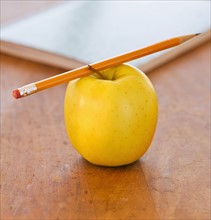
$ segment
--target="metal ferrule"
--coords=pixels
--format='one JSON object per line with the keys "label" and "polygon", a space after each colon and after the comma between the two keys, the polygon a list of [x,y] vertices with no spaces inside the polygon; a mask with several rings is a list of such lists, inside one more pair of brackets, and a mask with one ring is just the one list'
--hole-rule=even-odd
{"label": "metal ferrule", "polygon": [[17,89],[21,92],[20,93],[21,97],[24,97],[32,94],[36,92],[37,90],[37,88],[35,84],[29,84],[20,88]]}

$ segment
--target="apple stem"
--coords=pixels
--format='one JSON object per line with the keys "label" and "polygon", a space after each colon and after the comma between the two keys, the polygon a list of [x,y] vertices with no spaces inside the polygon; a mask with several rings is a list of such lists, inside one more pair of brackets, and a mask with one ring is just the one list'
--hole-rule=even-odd
{"label": "apple stem", "polygon": [[101,72],[97,70],[90,65],[88,65],[88,68],[97,74],[100,78],[104,79],[103,75],[100,73]]}

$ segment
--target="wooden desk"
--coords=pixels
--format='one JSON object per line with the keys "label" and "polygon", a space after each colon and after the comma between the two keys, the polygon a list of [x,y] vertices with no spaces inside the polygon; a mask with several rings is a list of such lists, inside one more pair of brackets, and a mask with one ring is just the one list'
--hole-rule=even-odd
{"label": "wooden desk", "polygon": [[69,142],[65,131],[63,119],[63,102],[65,90],[65,85],[60,86],[24,99],[16,100],[12,98],[11,91],[18,86],[44,78],[64,71],[5,55],[1,55],[1,155],[2,159],[1,166],[1,219],[25,219],[29,220],[60,219],[178,219],[210,219],[210,111],[210,43],[208,43],[153,72],[149,76],[155,87],[159,100],[159,120],[156,134],[150,149],[141,160],[131,165],[117,168],[107,168],[95,166],[83,160],[73,148]]}

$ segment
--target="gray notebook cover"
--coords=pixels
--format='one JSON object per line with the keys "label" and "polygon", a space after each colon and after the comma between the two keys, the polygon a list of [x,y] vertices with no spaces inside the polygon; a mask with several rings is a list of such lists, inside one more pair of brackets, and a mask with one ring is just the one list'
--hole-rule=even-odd
{"label": "gray notebook cover", "polygon": [[[1,34],[1,40],[11,42],[49,52],[87,64],[95,62],[140,48],[172,37],[189,34],[207,31],[210,27],[210,1],[71,1],[52,8],[7,26],[2,29]],[[163,53],[162,52],[131,62],[136,65],[144,63]]]}

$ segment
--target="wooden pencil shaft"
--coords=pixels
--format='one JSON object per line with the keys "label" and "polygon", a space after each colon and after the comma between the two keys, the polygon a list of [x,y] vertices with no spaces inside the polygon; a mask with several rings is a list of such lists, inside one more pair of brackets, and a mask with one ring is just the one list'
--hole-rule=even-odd
{"label": "wooden pencil shaft", "polygon": [[13,91],[13,96],[16,98],[27,96],[36,92],[37,92],[50,88],[75,79],[87,76],[94,73],[93,72],[93,71],[98,73],[100,75],[99,71],[117,66],[125,62],[126,62],[149,55],[153,53],[161,51],[178,45],[194,37],[199,34],[192,34],[174,38],[157,43],[150,46],[127,53],[105,60],[78,68],[46,79],[27,85]]}
{"label": "wooden pencil shaft", "polygon": [[[163,42],[159,43],[137,50],[118,56],[99,62],[91,64],[91,66],[99,71],[105,69],[120,65],[121,64],[150,54],[179,45],[180,43],[180,39],[178,38],[172,38],[174,39],[167,40]],[[87,66],[83,66],[83,67],[54,76],[44,80],[39,81],[35,83],[37,87],[38,91],[40,91],[69,81],[78,78],[82,77],[87,76],[93,73],[93,71]]]}
{"label": "wooden pencil shaft", "polygon": [[50,88],[69,81],[72,80],[79,78],[83,76],[87,76],[93,73],[93,71],[89,69],[88,70],[88,66],[83,66],[83,67],[75,69],[75,70],[68,71],[64,73],[48,78],[37,82],[35,83],[37,87],[38,91],[41,91],[45,89]]}

